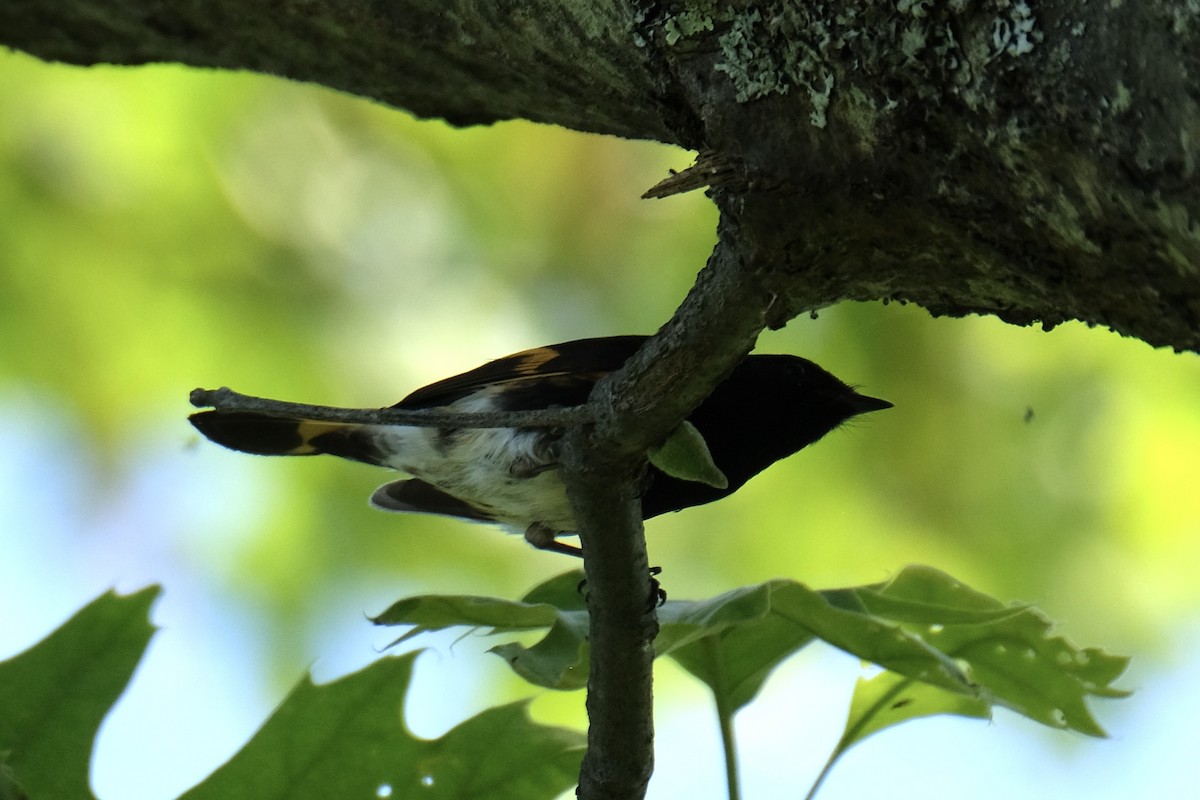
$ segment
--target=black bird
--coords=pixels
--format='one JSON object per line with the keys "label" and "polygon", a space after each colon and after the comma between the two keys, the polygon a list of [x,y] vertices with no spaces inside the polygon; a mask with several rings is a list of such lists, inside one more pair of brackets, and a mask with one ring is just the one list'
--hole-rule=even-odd
{"label": "black bird", "polygon": [[[372,505],[383,510],[437,514],[505,525],[539,548],[580,555],[578,548],[556,539],[577,529],[555,463],[561,431],[526,428],[467,429],[337,423],[256,412],[210,410],[191,415],[190,422],[210,440],[234,450],[261,455],[331,455],[399,470],[413,477],[382,485],[371,498]],[[892,403],[860,394],[809,360],[787,355],[748,355],[688,418],[704,438],[715,464],[729,480],[726,488],[670,477],[651,465],[642,501],[644,519],[717,500],[730,494],[767,467],[813,443],[855,415],[891,407]],[[648,337],[634,335],[580,340],[522,351],[417,390],[392,407],[399,409],[441,408],[462,412],[520,411],[582,404],[596,382],[625,363]]]}

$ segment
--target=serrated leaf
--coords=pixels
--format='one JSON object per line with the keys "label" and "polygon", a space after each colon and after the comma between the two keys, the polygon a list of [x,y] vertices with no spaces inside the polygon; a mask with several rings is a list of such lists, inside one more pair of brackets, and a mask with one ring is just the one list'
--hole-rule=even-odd
{"label": "serrated leaf", "polygon": [[865,607],[878,611],[885,608],[903,627],[963,664],[980,688],[984,698],[1051,727],[1074,730],[1093,736],[1106,735],[1087,707],[1088,696],[1119,698],[1129,694],[1110,685],[1127,667],[1129,658],[1110,655],[1096,648],[1081,649],[1059,636],[1051,635],[1052,623],[1039,611],[1024,605],[1008,606],[965,585],[950,576],[927,567],[909,567],[887,584],[857,590]]}
{"label": "serrated leaf", "polygon": [[1091,735],[1104,736],[1086,705],[1087,696],[1121,697],[1128,694],[1109,685],[1124,671],[1129,659],[1111,656],[1096,649],[1080,650],[1059,637],[1050,637],[1050,622],[1037,611],[1025,605],[1006,605],[930,567],[908,567],[888,583],[836,592],[838,604],[884,614],[960,663],[976,683],[979,696],[971,697],[888,671],[857,683],[843,735],[809,794],[811,798],[834,764],[850,747],[880,730],[918,717],[945,714],[987,718],[997,702],[1050,727],[1069,728]]}
{"label": "serrated leaf", "polygon": [[679,479],[706,484],[722,490],[728,487],[728,479],[715,463],[703,436],[693,424],[685,420],[677,426],[662,444],[647,450],[648,461],[666,474]]}
{"label": "serrated leaf", "polygon": [[[948,708],[982,712],[996,702],[1042,723],[1095,735],[1104,735],[1086,705],[1087,696],[1120,697],[1127,693],[1110,687],[1128,662],[1095,649],[1080,649],[1049,633],[1050,623],[1029,606],[1004,604],[928,567],[909,567],[888,583],[818,592],[793,581],[779,580],[737,589],[705,601],[669,601],[659,610],[660,632],[655,642],[656,655],[668,655],[711,688],[726,708],[739,709],[754,698],[771,672],[790,655],[817,638],[907,679],[916,680],[967,700],[955,701],[921,690],[911,717]],[[530,629],[533,616],[524,606],[533,605],[552,622],[541,625],[548,633],[532,647],[513,642],[493,648],[519,675],[541,687],[568,689],[587,685],[587,619],[576,588],[583,575],[575,571],[551,580],[525,597],[516,610],[486,617],[492,633]],[[477,605],[465,598],[439,598],[428,606],[443,611],[462,601],[460,625],[478,625],[481,619]],[[392,623],[428,624],[428,619],[416,613]],[[406,608],[423,609],[427,602],[419,597]],[[451,615],[441,614],[438,624],[452,624]],[[568,610],[554,608],[554,601],[571,605]]]}
{"label": "serrated leaf", "polygon": [[489,651],[505,660],[516,673],[532,684],[547,688],[568,690],[586,687],[588,658],[586,644],[588,620],[585,603],[580,590],[584,573],[575,570],[556,577],[534,588],[520,602],[470,596],[425,595],[400,600],[372,620],[378,625],[410,625],[415,626],[396,641],[401,642],[423,632],[458,626],[485,627],[490,634],[546,628],[547,634],[531,648],[515,642],[496,646]]}
{"label": "serrated leaf", "polygon": [[412,624],[413,628],[392,644],[397,644],[422,633],[460,626],[489,628],[495,630],[526,630],[547,627],[555,622],[557,611],[553,606],[542,603],[531,603],[476,596],[423,595],[399,600],[371,621],[376,624],[391,626]]}
{"label": "serrated leaf", "polygon": [[30,798],[91,798],[88,772],[94,738],[103,719],[124,690],[144,652],[154,630],[148,618],[151,605],[160,591],[155,586],[124,597],[110,592],[91,602],[38,645],[0,664],[0,752],[10,776]]}
{"label": "serrated leaf", "polygon": [[[757,693],[768,675],[784,658],[818,637],[861,657],[967,693],[974,691],[958,666],[916,637],[873,617],[830,605],[820,593],[790,581],[776,581],[738,589],[708,600],[691,602],[669,601],[659,610],[660,632],[655,642],[656,655],[670,655],[736,708],[748,703]],[[492,649],[519,675],[538,686],[557,689],[583,688],[587,680],[587,617],[575,589],[583,577],[578,571],[554,579],[533,590],[521,602],[500,601],[482,606],[475,597],[427,596],[401,601],[378,618],[383,624],[413,624],[418,632],[455,624],[446,610],[460,609],[460,625],[489,627],[491,633],[529,630],[534,613],[529,606],[537,606],[536,615],[550,614],[554,621],[543,626],[548,633],[532,647],[512,642]],[[548,603],[528,603],[530,597],[553,598],[572,604],[569,610],[556,609]]]}
{"label": "serrated leaf", "polygon": [[322,686],[303,680],[244,748],[206,780],[185,794],[181,800],[325,800],[329,798],[385,796],[383,786],[392,797],[513,799],[552,798],[574,785],[587,740],[581,732],[535,724],[528,718],[525,702],[485,710],[434,741],[416,738],[405,726],[403,704],[417,653],[399,657],[382,659],[358,672]]}
{"label": "serrated leaf", "polygon": [[791,581],[779,580],[737,590],[707,601],[667,604],[660,612],[662,631],[655,648],[661,654],[668,654],[717,693],[729,693],[722,699],[736,710],[752,700],[774,668],[792,653],[817,638],[868,661],[960,693],[974,694],[974,688],[955,662],[890,621],[832,604],[823,594]]}

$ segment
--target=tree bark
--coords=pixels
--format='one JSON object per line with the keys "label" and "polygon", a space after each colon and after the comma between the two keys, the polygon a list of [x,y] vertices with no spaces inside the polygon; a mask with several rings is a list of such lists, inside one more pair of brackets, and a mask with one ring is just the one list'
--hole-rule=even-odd
{"label": "tree bark", "polygon": [[1200,128],[1196,74],[1200,74],[1200,9],[1174,0],[1082,4],[1069,0],[919,0],[819,3],[779,0],[735,4],[457,0],[326,2],[322,0],[217,0],[202,4],[157,0],[11,0],[0,7],[0,42],[42,57],[79,64],[175,61],[198,66],[254,70],[329,86],[460,125],[516,118],[715,151],[732,166],[731,191],[746,257],[786,276],[771,323],[844,299],[914,301],[936,314],[991,313],[1012,323],[1051,326],[1073,318],[1179,350],[1200,350],[1200,189],[1195,179]]}
{"label": "tree bark", "polygon": [[650,51],[632,46],[629,9],[621,2],[446,0],[218,0],[203,3],[172,0],[8,0],[0,6],[0,42],[45,59],[83,65],[100,64],[139,65],[164,61],[230,70],[248,70],[326,86],[404,109],[420,117],[439,117],[461,126],[521,118],[582,130],[634,138],[670,138],[670,132],[656,111],[655,75],[646,66]]}
{"label": "tree bark", "polygon": [[718,249],[674,319],[625,368],[599,384],[591,399],[593,424],[572,434],[563,469],[578,516],[593,604],[592,747],[581,778],[581,797],[641,797],[650,769],[649,668],[654,621],[644,606],[649,586],[639,516],[631,511],[644,448],[661,440],[749,350],[761,329],[844,299],[916,302],[938,315],[992,314],[1012,323],[1051,326],[1074,319],[1179,350],[1200,351],[1200,188],[1196,180],[1200,127],[1200,5],[1173,0],[1079,3],[1074,0],[979,0],[656,2],[637,0],[208,0],[10,0],[0,5],[0,42],[47,59],[79,64],[172,62],[261,72],[322,84],[460,126],[520,118],[591,132],[658,140],[706,152],[721,216]]}

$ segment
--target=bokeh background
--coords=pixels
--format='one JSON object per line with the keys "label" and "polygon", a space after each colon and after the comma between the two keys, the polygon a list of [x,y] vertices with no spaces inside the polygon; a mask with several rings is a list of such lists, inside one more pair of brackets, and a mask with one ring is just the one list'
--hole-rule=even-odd
{"label": "bokeh background", "polygon": [[[174,798],[237,750],[306,670],[329,680],[374,660],[395,632],[374,630],[365,617],[414,592],[475,593],[511,597],[575,565],[483,526],[373,512],[365,499],[388,476],[366,466],[321,459],[258,459],[224,451],[199,439],[186,422],[189,389],[222,385],[281,399],[354,406],[385,406],[418,386],[518,349],[574,338],[656,330],[683,297],[714,242],[715,213],[702,194],[642,202],[639,193],[691,159],[688,152],[516,123],[460,131],[333,92],[256,76],[170,68],[68,68],[0,52],[0,659],[33,644],[99,592],[161,583],[156,636],[131,686],[102,728],[92,766],[94,787],[103,800]],[[1005,798],[1173,796],[1195,777],[1195,727],[1200,701],[1200,361],[1074,324],[1047,333],[983,319],[933,319],[918,307],[872,304],[840,306],[761,337],[760,350],[804,354],[897,407],[858,421],[719,504],[651,522],[650,551],[673,598],[701,597],[783,575],[820,588],[882,581],[906,563],[930,563],[999,598],[1038,603],[1073,641],[1135,656],[1123,686],[1137,691],[1131,700],[1096,704],[1108,741],[1045,730],[1001,710],[993,721],[923,720],[878,735],[851,752],[826,782],[821,798],[965,796]],[[859,663],[817,646],[789,662],[738,720],[745,797],[801,796],[837,739]],[[531,691],[485,651],[494,641],[457,634],[426,638],[406,716],[416,733],[433,737],[486,706],[532,694],[537,719],[583,727],[583,695]],[[658,667],[658,766],[651,797],[721,798],[724,791],[715,716],[700,685],[668,663]]]}

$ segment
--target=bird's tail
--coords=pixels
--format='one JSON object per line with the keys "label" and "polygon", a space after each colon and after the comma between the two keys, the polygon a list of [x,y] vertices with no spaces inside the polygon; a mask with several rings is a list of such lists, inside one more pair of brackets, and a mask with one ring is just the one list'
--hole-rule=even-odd
{"label": "bird's tail", "polygon": [[328,454],[366,463],[379,465],[383,456],[378,447],[374,429],[369,426],[271,415],[252,412],[225,412],[209,410],[190,415],[189,422],[212,442],[234,450],[257,455],[309,455]]}

